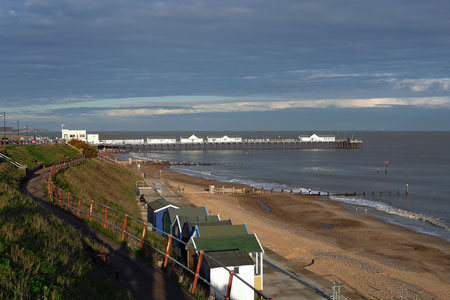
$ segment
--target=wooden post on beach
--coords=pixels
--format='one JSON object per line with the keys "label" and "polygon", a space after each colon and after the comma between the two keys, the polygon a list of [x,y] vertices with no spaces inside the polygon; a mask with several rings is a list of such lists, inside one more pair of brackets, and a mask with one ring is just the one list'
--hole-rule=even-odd
{"label": "wooden post on beach", "polygon": [[232,195],[236,194],[235,193],[235,188],[236,187],[232,186]]}
{"label": "wooden post on beach", "polygon": [[264,192],[264,188],[261,188],[261,194],[265,193]]}
{"label": "wooden post on beach", "polygon": [[222,188],[222,193],[225,194],[225,189],[223,185]]}

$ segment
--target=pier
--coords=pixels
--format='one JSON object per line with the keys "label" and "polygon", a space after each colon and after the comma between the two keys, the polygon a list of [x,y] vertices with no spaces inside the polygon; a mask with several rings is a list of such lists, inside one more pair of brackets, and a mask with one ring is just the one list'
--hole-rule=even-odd
{"label": "pier", "polygon": [[113,149],[123,151],[145,152],[156,151],[178,151],[209,150],[242,150],[246,151],[263,150],[272,150],[283,149],[287,150],[292,149],[361,149],[363,146],[363,141],[354,139],[343,139],[332,141],[303,141],[295,139],[277,140],[262,139],[260,140],[244,140],[241,142],[230,142],[228,143],[216,142],[182,143],[178,141],[174,143],[120,143],[118,140],[117,143],[104,143],[101,140],[97,146],[100,150]]}

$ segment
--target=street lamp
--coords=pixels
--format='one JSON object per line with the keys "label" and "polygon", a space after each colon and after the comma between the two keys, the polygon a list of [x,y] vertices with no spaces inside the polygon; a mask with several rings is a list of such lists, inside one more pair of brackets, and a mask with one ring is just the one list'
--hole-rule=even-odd
{"label": "street lamp", "polygon": [[19,126],[20,124],[19,120],[18,120],[13,123],[16,124],[17,124],[18,138],[19,142],[20,140],[20,130]]}
{"label": "street lamp", "polygon": [[6,112],[5,112],[1,115],[0,116],[1,118],[2,116],[4,120],[3,133],[4,133],[3,137],[7,136],[6,135],[5,133],[6,131],[5,126],[5,122]]}
{"label": "street lamp", "polygon": [[27,138],[26,139],[26,144],[28,144],[28,125],[27,123],[24,127],[24,129],[26,129]]}

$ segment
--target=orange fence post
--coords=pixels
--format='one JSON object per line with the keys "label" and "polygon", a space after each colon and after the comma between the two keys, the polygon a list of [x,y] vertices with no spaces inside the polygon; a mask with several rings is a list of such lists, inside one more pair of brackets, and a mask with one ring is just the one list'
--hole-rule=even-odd
{"label": "orange fence post", "polygon": [[123,224],[122,238],[122,242],[125,238],[125,234],[127,226],[127,222],[128,214],[125,214],[124,225]]}
{"label": "orange fence post", "polygon": [[62,192],[60,188],[59,190],[59,204],[61,207],[62,199]]}
{"label": "orange fence post", "polygon": [[71,196],[70,192],[68,192],[67,201],[67,209],[70,210],[70,194]]}
{"label": "orange fence post", "polygon": [[147,230],[147,222],[145,222],[144,226],[143,233],[141,241],[140,249],[144,248],[143,247],[146,234]]}
{"label": "orange fence post", "polygon": [[199,257],[195,274],[193,285],[191,293],[195,295],[197,283],[200,269],[204,252],[205,251],[201,250],[200,253]]}
{"label": "orange fence post", "polygon": [[170,233],[169,235],[168,244],[167,246],[165,258],[164,264],[164,268],[166,268],[168,263],[168,259],[171,248],[172,239],[172,235]]}
{"label": "orange fence post", "polygon": [[92,221],[93,212],[93,208],[94,202],[92,199],[91,202],[90,209],[89,220]]}
{"label": "orange fence post", "polygon": [[78,200],[78,216],[80,216],[81,210],[81,198],[79,195]]}
{"label": "orange fence post", "polygon": [[106,206],[105,210],[105,214],[103,227],[106,229],[107,227],[107,222],[108,210],[108,206]]}
{"label": "orange fence post", "polygon": [[229,300],[230,298],[231,289],[232,285],[233,277],[233,270],[230,270],[229,272],[230,276],[229,274],[229,280],[227,289],[227,293],[225,299],[225,300]]}

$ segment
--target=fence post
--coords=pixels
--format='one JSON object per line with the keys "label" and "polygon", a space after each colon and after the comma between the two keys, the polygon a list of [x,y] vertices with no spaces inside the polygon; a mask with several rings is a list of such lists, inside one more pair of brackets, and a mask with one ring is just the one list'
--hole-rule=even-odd
{"label": "fence post", "polygon": [[140,249],[142,250],[143,248],[144,243],[147,230],[147,222],[145,222],[144,225],[143,233],[141,241]]}
{"label": "fence post", "polygon": [[106,206],[105,210],[105,214],[103,227],[106,229],[107,228],[107,224],[108,210],[108,206]]}
{"label": "fence post", "polygon": [[227,289],[227,293],[225,299],[225,300],[229,300],[230,298],[231,289],[232,285],[233,277],[233,270],[230,270],[229,273],[229,280]]}
{"label": "fence post", "polygon": [[195,274],[195,276],[191,293],[195,295],[197,283],[200,269],[204,252],[205,251],[201,250],[200,253],[199,257]]}
{"label": "fence post", "polygon": [[93,212],[93,208],[94,202],[95,201],[91,200],[90,210],[89,221],[92,221]]}
{"label": "fence post", "polygon": [[79,195],[78,200],[78,216],[80,216],[81,210],[81,198]]}
{"label": "fence post", "polygon": [[68,192],[67,205],[67,209],[70,210],[70,194],[71,196],[70,192]]}
{"label": "fence post", "polygon": [[168,263],[168,259],[171,247],[172,237],[172,236],[173,235],[169,234],[168,244],[167,246],[165,258],[164,264],[164,268],[166,268]]}
{"label": "fence post", "polygon": [[59,190],[59,203],[60,207],[62,203],[62,192],[60,188]]}
{"label": "fence post", "polygon": [[122,238],[122,242],[125,238],[125,234],[127,226],[127,222],[128,214],[125,214],[124,225],[123,224]]}

